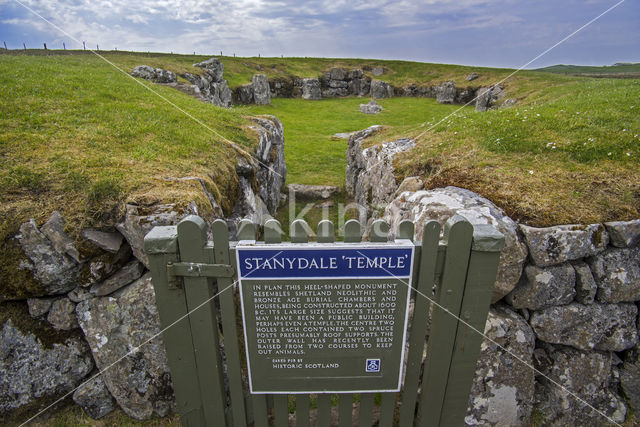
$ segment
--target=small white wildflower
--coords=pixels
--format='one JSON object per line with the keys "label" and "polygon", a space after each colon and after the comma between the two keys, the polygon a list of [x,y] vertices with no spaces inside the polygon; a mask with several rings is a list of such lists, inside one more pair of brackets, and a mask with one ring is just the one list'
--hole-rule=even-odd
{"label": "small white wildflower", "polygon": [[626,153],[627,156],[631,156],[631,153],[629,152]]}
{"label": "small white wildflower", "polygon": [[623,132],[626,132],[627,130],[628,129],[623,129]]}
{"label": "small white wildflower", "polygon": [[612,154],[612,152],[610,152],[606,155],[611,156]]}
{"label": "small white wildflower", "polygon": [[535,173],[533,172],[535,171],[531,170],[530,169],[529,174],[533,175]]}
{"label": "small white wildflower", "polygon": [[577,115],[581,114],[579,113],[581,112],[576,112]]}
{"label": "small white wildflower", "polygon": [[542,116],[538,113],[535,115],[538,117]]}
{"label": "small white wildflower", "polygon": [[455,134],[453,135],[457,135],[457,131],[453,133]]}

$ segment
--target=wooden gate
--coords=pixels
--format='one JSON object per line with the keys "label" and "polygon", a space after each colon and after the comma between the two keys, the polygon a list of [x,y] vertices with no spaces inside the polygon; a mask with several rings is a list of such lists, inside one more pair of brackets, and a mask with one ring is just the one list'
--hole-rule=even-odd
{"label": "wooden gate", "polygon": [[[376,423],[381,426],[457,426],[463,424],[480,348],[482,336],[469,327],[483,332],[488,312],[500,254],[504,246],[504,236],[491,226],[470,224],[461,216],[453,216],[445,225],[441,242],[441,225],[435,221],[425,223],[422,242],[416,242],[411,299],[414,306],[407,343],[405,375],[401,391],[397,393],[286,395],[249,394],[236,283],[235,248],[237,242],[229,242],[227,224],[217,219],[212,226],[213,242],[207,241],[207,226],[199,216],[188,216],[176,226],[155,227],[145,238],[145,250],[149,258],[164,340],[176,398],[177,411],[184,426],[269,426],[308,425],[370,426]],[[275,219],[264,224],[265,244],[281,242],[281,227]],[[307,226],[301,219],[291,224],[291,243],[308,243]],[[369,234],[371,242],[387,242],[389,225],[381,221],[375,221]],[[318,225],[317,242],[334,243],[334,227],[330,221],[323,221]],[[362,228],[356,220],[345,223],[345,242],[361,242]],[[245,219],[238,226],[238,240],[256,240],[256,226]],[[403,220],[396,232],[396,238],[414,240],[414,223]]]}

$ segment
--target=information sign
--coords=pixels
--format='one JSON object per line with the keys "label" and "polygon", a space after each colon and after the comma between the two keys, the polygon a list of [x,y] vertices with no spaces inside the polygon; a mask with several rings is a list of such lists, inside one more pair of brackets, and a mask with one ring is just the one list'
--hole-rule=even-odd
{"label": "information sign", "polygon": [[383,392],[400,390],[408,313],[409,291],[412,274],[414,247],[409,240],[387,243],[283,244],[260,244],[240,242],[236,251],[250,388],[251,393]]}

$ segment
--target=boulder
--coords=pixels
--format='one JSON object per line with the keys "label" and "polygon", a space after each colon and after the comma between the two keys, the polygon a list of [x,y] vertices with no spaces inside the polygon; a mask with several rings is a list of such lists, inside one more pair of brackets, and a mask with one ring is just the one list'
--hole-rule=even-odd
{"label": "boulder", "polygon": [[359,79],[363,78],[364,74],[363,70],[361,69],[353,69],[349,71],[348,75],[348,79],[350,80]]}
{"label": "boulder", "polygon": [[340,188],[335,186],[321,185],[288,184],[287,187],[289,194],[294,193],[296,199],[309,199],[313,200],[322,199],[327,199],[340,192]]}
{"label": "boulder", "polygon": [[[540,369],[544,375],[539,377],[536,389],[536,407],[544,421],[545,425],[563,426],[574,425],[603,425],[608,424],[607,419],[601,415],[577,400],[574,396],[578,396],[617,423],[622,423],[625,419],[627,407],[615,391],[615,384],[611,379],[612,353],[592,352],[586,352],[566,347],[558,349],[548,348],[547,355],[550,363]],[[551,382],[548,377],[556,383]]]}
{"label": "boulder", "polygon": [[608,222],[604,224],[608,233],[609,233],[611,246],[612,245],[620,248],[629,247],[637,246],[640,241],[640,219],[627,221]]}
{"label": "boulder", "polygon": [[[401,139],[366,148],[360,152],[355,163],[348,158],[348,167],[353,166],[359,169],[355,177],[355,202],[361,206],[374,209],[385,206],[392,200],[398,186],[392,159],[399,153],[409,150],[415,146],[415,141],[406,137]],[[353,141],[353,136],[349,141],[350,146]]]}
{"label": "boulder", "polygon": [[160,68],[156,68],[155,73],[155,81],[158,83],[172,83],[177,81],[177,77],[176,74],[171,71],[162,69]]}
{"label": "boulder", "polygon": [[355,189],[358,177],[364,167],[364,160],[362,156],[362,142],[367,138],[384,128],[380,125],[374,125],[360,131],[353,132],[349,138],[347,152],[346,185],[346,192],[351,196],[355,196]]}
{"label": "boulder", "polygon": [[409,177],[406,177],[401,183],[398,187],[395,194],[396,197],[402,193],[406,191],[411,192],[415,192],[424,189],[424,184],[422,180],[419,176],[413,176]]}
{"label": "boulder", "polygon": [[94,367],[90,351],[85,341],[80,337],[71,336],[46,345],[32,333],[20,331],[9,318],[0,329],[0,396],[0,416],[19,407],[36,402],[43,398],[49,401],[62,396],[76,387]]}
{"label": "boulder", "polygon": [[587,260],[589,264],[598,288],[596,297],[598,301],[605,303],[614,303],[624,301],[635,301],[640,300],[640,246],[629,249],[609,248],[606,251]]}
{"label": "boulder", "polygon": [[427,221],[433,219],[444,225],[450,217],[457,214],[466,218],[473,224],[491,224],[500,232],[505,235],[505,247],[501,254],[496,281],[493,294],[493,303],[513,290],[521,277],[523,266],[527,256],[527,249],[518,232],[518,225],[499,208],[490,201],[477,194],[465,189],[454,187],[447,187],[425,191],[418,191],[414,193],[402,193],[392,201],[386,209],[384,218],[391,224],[391,230],[395,230],[400,222],[406,218],[415,222],[416,240],[421,240],[423,224]]}
{"label": "boulder", "polygon": [[466,82],[467,81],[472,81],[478,78],[479,76],[479,74],[475,72],[473,72],[469,74],[465,77]]}
{"label": "boulder", "polygon": [[640,410],[640,361],[636,355],[635,360],[625,361],[620,369],[620,385],[625,397],[626,397],[630,407],[636,412]]}
{"label": "boulder", "polygon": [[383,107],[378,104],[375,99],[371,99],[367,104],[360,104],[359,109],[359,111],[365,114],[377,114],[384,109],[383,108]]}
{"label": "boulder", "polygon": [[347,76],[347,71],[343,68],[335,67],[330,69],[328,74],[330,79],[333,80],[345,80]]}
{"label": "boulder", "polygon": [[80,263],[82,260],[78,251],[75,247],[74,241],[70,236],[66,234],[64,230],[66,223],[60,212],[54,211],[49,218],[41,228],[41,231],[48,240],[50,241],[57,252],[66,254],[72,258],[75,262]]}
{"label": "boulder", "polygon": [[266,105],[270,104],[271,98],[271,94],[269,86],[269,82],[267,76],[263,74],[255,74],[252,78],[252,83],[254,100],[255,104],[260,105]]}
{"label": "boulder", "polygon": [[131,74],[132,76],[141,78],[159,83],[172,83],[177,81],[177,77],[176,74],[170,71],[159,68],[153,68],[149,66],[145,65],[140,65],[135,67]]}
{"label": "boulder", "polygon": [[349,91],[346,87],[344,88],[329,88],[322,91],[322,96],[323,98],[344,97],[349,95]]}
{"label": "boulder", "polygon": [[118,298],[110,297],[101,297],[78,303],[76,310],[78,319],[101,375],[110,393],[128,416],[143,421],[155,415],[162,417],[169,413],[173,405],[173,391],[163,341],[159,335],[160,325],[150,273],[146,274],[124,290]]}
{"label": "boulder", "polygon": [[454,104],[457,92],[456,87],[453,81],[449,81],[444,83],[439,86],[434,87],[437,102],[441,104]]}
{"label": "boulder", "polygon": [[598,224],[590,225],[562,225],[544,228],[537,228],[521,225],[520,229],[528,246],[531,260],[538,266],[548,266],[595,255],[603,251],[607,246],[609,239],[603,225]]}
{"label": "boulder", "polygon": [[393,96],[393,90],[391,86],[386,82],[378,80],[372,80],[370,87],[371,97],[380,99],[381,98],[389,98]]}
{"label": "boulder", "polygon": [[122,244],[124,240],[122,235],[117,232],[105,232],[97,230],[90,229],[86,229],[82,231],[82,236],[87,240],[102,249],[108,252],[115,253],[119,251]]}
{"label": "boulder", "polygon": [[359,93],[355,94],[361,97],[368,96],[370,95],[371,85],[371,79],[367,77],[362,77],[364,78],[360,79],[359,86]]}
{"label": "boulder", "polygon": [[31,298],[27,299],[29,313],[33,318],[37,318],[47,313],[50,309],[52,305],[56,298]]}
{"label": "boulder", "polygon": [[328,82],[328,86],[335,89],[338,88],[347,88],[349,87],[349,83],[347,81],[339,80],[331,80]]}
{"label": "boulder", "polygon": [[362,79],[357,78],[352,80],[348,81],[348,86],[347,86],[349,94],[359,96],[362,88]]}
{"label": "boulder", "polygon": [[592,273],[588,265],[583,262],[576,262],[572,262],[576,275],[576,301],[582,304],[590,304],[594,302],[596,294],[598,288]]}
{"label": "boulder", "polygon": [[129,261],[132,255],[132,250],[129,244],[126,243],[121,245],[117,253],[104,252],[92,258],[82,266],[78,276],[78,284],[82,287],[89,287],[106,279],[117,271]]}
{"label": "boulder", "polygon": [[251,104],[254,102],[254,98],[253,85],[251,84],[245,84],[236,89],[236,100],[241,104]]}
{"label": "boulder", "polygon": [[532,265],[525,266],[525,273],[517,286],[505,298],[506,302],[517,309],[537,310],[551,306],[568,304],[572,302],[576,293],[576,276],[575,271],[571,264],[566,263],[555,266],[547,267],[539,267]]}
{"label": "boulder", "polygon": [[215,58],[211,58],[207,60],[193,65],[197,67],[203,68],[204,70],[210,78],[212,83],[219,82],[223,81],[224,66],[219,59]]}
{"label": "boulder", "polygon": [[211,91],[210,102],[218,106],[225,108],[231,108],[233,104],[232,103],[232,93],[228,86],[227,81],[223,80],[224,81],[211,83]]}
{"label": "boulder", "polygon": [[322,98],[320,81],[316,78],[306,78],[302,80],[302,98],[306,100],[317,100]]}
{"label": "boulder", "polygon": [[64,297],[54,301],[48,313],[47,320],[56,330],[69,330],[79,327],[75,313],[75,304],[68,298]]}
{"label": "boulder", "polygon": [[[55,295],[67,292],[75,287],[80,266],[67,252],[65,245],[60,245],[60,241],[56,241],[56,235],[49,230],[48,234],[53,240],[49,239],[37,226],[34,220],[22,224],[19,229],[20,233],[16,236],[24,253],[29,259],[21,262],[21,267],[31,271],[43,288],[38,296]],[[56,217],[55,212],[52,218]],[[47,229],[43,225],[43,230]]]}
{"label": "boulder", "polygon": [[155,77],[155,69],[152,67],[145,65],[139,65],[135,67],[134,68],[131,74],[132,76],[142,78],[148,80],[153,80]]}
{"label": "boulder", "polygon": [[123,222],[117,225],[118,231],[125,237],[132,249],[134,256],[148,268],[149,264],[148,258],[144,251],[144,237],[153,227],[158,226],[176,225],[181,219],[190,214],[196,213],[188,209],[184,210],[180,209],[174,204],[159,204],[146,207],[129,204],[125,205],[125,217]]}
{"label": "boulder", "polygon": [[478,112],[482,112],[486,111],[492,107],[495,102],[501,97],[504,96],[504,92],[502,90],[499,86],[493,86],[489,87],[483,87],[478,89],[476,93],[476,97],[475,110]]}
{"label": "boulder", "polygon": [[524,319],[506,307],[490,308],[484,332],[486,337],[481,345],[481,351],[476,366],[475,378],[471,389],[465,422],[466,425],[491,425],[506,426],[529,425],[534,393],[534,372],[521,361],[531,364],[535,343],[535,337],[531,329]]}
{"label": "boulder", "polygon": [[629,303],[617,304],[602,304],[596,303],[589,305],[573,303],[568,305],[548,308],[533,313],[529,321],[539,339],[548,343],[568,345],[582,350],[622,351],[633,347],[638,341],[638,332],[635,324],[638,312],[637,306]]}
{"label": "boulder", "polygon": [[275,214],[280,202],[280,198],[281,190],[286,179],[286,169],[284,149],[284,132],[282,124],[276,117],[267,115],[249,118],[255,125],[250,127],[257,132],[259,141],[256,150],[256,157],[259,162],[259,165],[256,177],[259,187],[258,194],[267,206],[268,211],[271,215]]}
{"label": "boulder", "polygon": [[100,375],[98,375],[93,378],[85,382],[74,392],[72,397],[74,402],[81,407],[92,419],[99,419],[111,413],[115,408],[115,403],[105,384]]}
{"label": "boulder", "polygon": [[98,296],[103,296],[108,295],[140,278],[145,269],[144,265],[136,259],[134,259],[124,266],[109,278],[102,282],[93,285],[90,290],[91,294]]}

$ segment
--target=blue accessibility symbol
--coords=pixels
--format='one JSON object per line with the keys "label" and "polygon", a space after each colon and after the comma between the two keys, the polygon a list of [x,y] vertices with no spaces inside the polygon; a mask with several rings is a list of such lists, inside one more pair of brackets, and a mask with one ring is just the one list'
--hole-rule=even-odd
{"label": "blue accessibility symbol", "polygon": [[380,359],[366,359],[366,366],[365,371],[368,372],[380,372],[380,370],[381,364]]}

